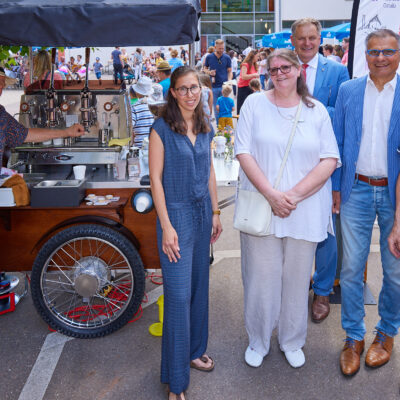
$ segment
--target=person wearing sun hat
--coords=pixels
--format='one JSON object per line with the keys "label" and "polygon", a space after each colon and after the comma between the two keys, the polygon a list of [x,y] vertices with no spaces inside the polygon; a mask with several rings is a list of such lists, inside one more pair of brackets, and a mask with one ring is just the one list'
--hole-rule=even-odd
{"label": "person wearing sun hat", "polygon": [[156,74],[159,80],[159,84],[163,87],[163,92],[164,98],[166,98],[170,85],[171,66],[167,61],[161,61],[159,64],[158,62]]}
{"label": "person wearing sun hat", "polygon": [[142,147],[143,139],[149,135],[151,127],[154,121],[154,117],[149,108],[147,101],[147,97],[153,94],[153,83],[151,79],[143,75],[137,82],[130,87],[130,95],[134,102],[131,106],[133,129],[133,139],[134,145],[140,148]]}
{"label": "person wearing sun hat", "polygon": [[[49,140],[53,138],[70,137],[82,136],[85,132],[83,127],[79,124],[75,124],[68,128],[63,130],[59,129],[31,128],[28,129],[21,124],[8,113],[6,111],[4,107],[0,105],[0,167],[2,160],[4,147],[15,147],[20,145],[25,142],[41,142]],[[16,80],[8,77],[2,67],[0,67],[0,97],[3,89],[15,83]]]}

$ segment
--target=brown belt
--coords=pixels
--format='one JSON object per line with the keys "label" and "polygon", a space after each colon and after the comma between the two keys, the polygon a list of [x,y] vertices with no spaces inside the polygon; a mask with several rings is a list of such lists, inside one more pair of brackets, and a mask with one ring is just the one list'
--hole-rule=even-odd
{"label": "brown belt", "polygon": [[365,182],[373,186],[387,186],[388,184],[388,178],[373,179],[367,176],[366,176],[359,174],[355,174],[355,179],[358,180]]}

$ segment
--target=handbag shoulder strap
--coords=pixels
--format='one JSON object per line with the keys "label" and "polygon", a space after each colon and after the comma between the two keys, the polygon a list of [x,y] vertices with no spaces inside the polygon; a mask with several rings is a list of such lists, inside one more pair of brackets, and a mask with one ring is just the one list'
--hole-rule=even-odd
{"label": "handbag shoulder strap", "polygon": [[287,161],[288,157],[292,144],[297,125],[301,111],[302,107],[302,101],[300,98],[300,102],[298,106],[294,122],[292,128],[290,136],[286,147],[285,154],[281,163],[280,169],[274,185],[275,190],[278,186],[280,182],[283,172],[285,166]]}

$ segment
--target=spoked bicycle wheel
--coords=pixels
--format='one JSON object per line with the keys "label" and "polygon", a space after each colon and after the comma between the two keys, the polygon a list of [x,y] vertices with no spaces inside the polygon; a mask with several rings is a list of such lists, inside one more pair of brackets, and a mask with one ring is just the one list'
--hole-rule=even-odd
{"label": "spoked bicycle wheel", "polygon": [[136,249],[126,237],[110,228],[99,225],[90,224],[73,226],[58,233],[45,243],[36,257],[32,271],[31,286],[33,302],[38,312],[50,327],[66,335],[82,338],[88,338],[104,336],[120,328],[130,320],[139,308],[144,294],[145,275],[142,262]]}

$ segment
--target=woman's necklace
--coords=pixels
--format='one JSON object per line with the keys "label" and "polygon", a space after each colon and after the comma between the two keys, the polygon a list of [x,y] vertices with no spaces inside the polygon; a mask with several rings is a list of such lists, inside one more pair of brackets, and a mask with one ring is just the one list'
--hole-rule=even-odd
{"label": "woman's necklace", "polygon": [[279,108],[277,104],[275,92],[275,89],[273,92],[274,98],[274,102],[277,110],[280,116],[285,119],[289,121],[294,121],[295,117],[295,115],[290,115],[286,116],[281,113]]}

